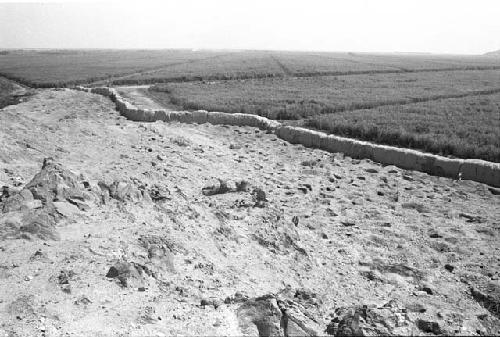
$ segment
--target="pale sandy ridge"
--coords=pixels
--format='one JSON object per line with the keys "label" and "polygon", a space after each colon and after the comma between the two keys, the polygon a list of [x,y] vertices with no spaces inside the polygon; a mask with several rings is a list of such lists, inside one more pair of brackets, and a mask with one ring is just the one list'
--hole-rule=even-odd
{"label": "pale sandy ridge", "polygon": [[[311,295],[312,313],[322,336],[338,308],[367,305],[389,315],[389,307],[401,308],[395,316],[386,316],[383,321],[403,335],[432,335],[435,330],[447,335],[491,335],[500,333],[494,309],[482,300],[484,285],[500,286],[499,235],[500,199],[483,184],[437,177],[318,150],[290,144],[269,132],[250,127],[219,125],[127,121],[106,97],[67,90],[43,90],[24,103],[3,109],[0,118],[0,181],[14,191],[23,188],[39,170],[44,157],[52,157],[93,191],[117,181],[135,190],[157,186],[166,200],[154,202],[143,199],[117,200],[113,198],[73,213],[61,209],[66,215],[57,225],[60,241],[4,237],[0,243],[0,289],[9,289],[0,293],[0,336],[164,336],[181,335],[242,336],[249,320],[239,315],[243,303],[231,300],[239,293],[251,298],[290,291]],[[115,279],[106,277],[110,267],[123,260],[153,269],[163,262],[170,268],[154,277],[145,277],[143,286],[123,286]],[[255,207],[250,193],[241,191],[209,196],[202,194],[203,188],[217,183],[217,177],[228,182],[244,180],[265,192],[268,201],[261,207]],[[29,236],[8,212],[0,214],[1,237],[17,229]],[[143,244],[158,242],[168,247],[168,259],[158,260]],[[201,305],[215,299],[220,305]],[[255,325],[248,335],[258,335]]]}

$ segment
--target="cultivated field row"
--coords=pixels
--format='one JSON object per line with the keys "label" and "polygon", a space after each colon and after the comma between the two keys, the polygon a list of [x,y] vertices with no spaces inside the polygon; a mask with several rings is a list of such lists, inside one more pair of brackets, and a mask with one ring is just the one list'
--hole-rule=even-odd
{"label": "cultivated field row", "polygon": [[467,70],[493,70],[500,69],[500,62],[497,58],[489,57],[442,56],[436,55],[405,56],[389,54],[385,55],[350,53],[315,53],[256,51],[205,51],[175,50],[85,50],[47,51],[21,51],[8,51],[0,55],[0,74],[32,87],[59,87],[101,81],[111,81],[114,85],[216,80],[263,78],[338,76],[380,74]]}
{"label": "cultivated field row", "polygon": [[500,71],[454,71],[425,74],[421,73],[337,77],[269,79],[240,81],[224,81],[166,84],[152,86],[149,95],[162,104],[178,110],[197,110],[220,111],[230,113],[250,113],[280,120],[305,120],[306,126],[344,136],[422,150],[442,155],[450,155],[462,158],[479,158],[500,163]]}
{"label": "cultivated field row", "polygon": [[363,109],[316,116],[306,120],[305,125],[312,128],[321,130],[338,135],[385,144],[417,149],[443,155],[449,155],[461,158],[478,158],[494,162],[500,162],[500,90],[494,89],[466,94],[415,103],[382,106],[370,109]]}
{"label": "cultivated field row", "polygon": [[[276,78],[279,79],[288,77],[305,78],[336,76],[368,75],[383,74],[429,73],[436,72],[465,71],[477,71],[500,70],[500,66],[478,66],[476,67],[444,68],[436,69],[431,68],[417,69],[374,70],[350,71],[329,71],[301,73],[294,73],[289,71],[264,73],[248,73],[226,74],[223,73],[207,75],[201,74],[196,75],[168,76],[158,76],[156,71],[150,71],[142,73],[138,78],[131,76],[133,78],[122,78],[116,79],[108,78],[111,85],[141,85],[161,83],[196,82],[203,81],[223,81]],[[143,76],[148,74],[148,78]],[[183,65],[189,63],[182,63]]]}
{"label": "cultivated field row", "polygon": [[277,136],[294,144],[301,144],[307,147],[319,148],[331,152],[341,152],[354,158],[369,159],[388,165],[394,165],[406,169],[421,171],[434,175],[449,177],[456,179],[463,179],[472,180],[500,187],[500,163],[493,163],[481,160],[453,159],[412,150],[380,145],[326,134],[321,132],[296,127],[284,126],[280,123],[263,117],[249,114],[230,114],[218,112],[209,112],[201,110],[192,112],[184,111],[180,112],[164,110],[155,110],[139,109],[123,99],[115,89],[106,87],[87,89],[79,86],[78,90],[95,93],[108,97],[116,103],[116,107],[119,112],[130,120],[150,122],[157,121],[175,121],[187,123],[205,123],[256,127],[274,132]]}

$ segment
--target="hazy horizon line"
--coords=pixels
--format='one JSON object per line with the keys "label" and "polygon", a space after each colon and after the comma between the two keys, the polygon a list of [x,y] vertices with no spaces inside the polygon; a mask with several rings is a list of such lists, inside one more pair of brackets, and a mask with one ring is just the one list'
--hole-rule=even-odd
{"label": "hazy horizon line", "polygon": [[438,56],[443,55],[470,56],[487,56],[486,54],[493,52],[500,51],[500,49],[495,49],[482,53],[458,53],[446,52],[440,53],[425,51],[367,51],[345,50],[328,50],[306,49],[269,49],[235,48],[229,48],[189,47],[0,47],[0,50],[8,51],[25,50],[102,50],[120,51],[131,50],[147,50],[157,51],[166,50],[180,50],[201,51],[218,51],[241,52],[276,52],[319,53],[343,53],[347,54],[351,53],[356,54],[400,54],[423,55],[434,55]]}

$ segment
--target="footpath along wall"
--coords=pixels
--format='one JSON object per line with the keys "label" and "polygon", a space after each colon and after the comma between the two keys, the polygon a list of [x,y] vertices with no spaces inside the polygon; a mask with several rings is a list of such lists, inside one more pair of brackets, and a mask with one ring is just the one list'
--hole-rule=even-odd
{"label": "footpath along wall", "polygon": [[293,144],[301,144],[307,147],[320,149],[330,152],[341,152],[348,156],[359,159],[369,159],[387,165],[394,165],[404,169],[421,171],[432,175],[471,180],[497,187],[500,187],[500,163],[494,163],[482,160],[470,159],[453,159],[414,150],[382,145],[346,138],[298,127],[282,126],[279,122],[255,115],[238,113],[232,114],[217,112],[209,112],[202,110],[190,112],[186,111],[178,111],[139,109],[124,99],[114,88],[102,87],[93,88],[75,87],[76,90],[94,93],[108,97],[116,104],[116,108],[120,114],[133,121],[152,122],[160,120],[165,122],[174,121],[186,123],[205,123],[256,127],[260,129],[272,131],[280,138]]}

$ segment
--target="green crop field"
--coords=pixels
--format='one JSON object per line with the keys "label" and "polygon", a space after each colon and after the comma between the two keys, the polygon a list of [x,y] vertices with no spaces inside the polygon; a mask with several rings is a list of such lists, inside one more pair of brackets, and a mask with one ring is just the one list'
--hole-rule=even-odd
{"label": "green crop field", "polygon": [[166,67],[187,63],[206,58],[214,57],[223,53],[209,52],[194,52],[187,50],[81,50],[20,50],[0,54],[0,75],[16,80],[24,84],[35,87],[54,87],[88,83],[94,81],[107,79],[112,77],[129,75],[134,73],[162,69]]}
{"label": "green crop field", "polygon": [[437,56],[433,55],[393,55],[353,53],[324,53],[248,51],[134,50],[10,50],[0,53],[0,75],[13,79],[34,87],[45,87],[68,86],[99,81],[116,85],[207,80],[218,80],[279,77],[311,77],[337,75],[412,72],[469,69],[481,69],[485,70],[500,69],[500,59],[493,57]]}
{"label": "green crop field", "polygon": [[153,87],[151,93],[156,99],[170,105],[176,105],[183,109],[202,109],[232,113],[239,112],[257,114],[275,119],[297,119],[322,114],[388,105],[397,105],[443,97],[453,97],[483,91],[496,90],[500,88],[500,69],[489,71],[461,71],[425,72],[394,74],[381,74],[338,76],[329,76],[298,78],[258,79],[231,81],[214,81],[160,84]]}
{"label": "green crop field", "polygon": [[166,105],[188,110],[205,109],[211,111],[253,113],[276,119],[306,119],[303,123],[307,126],[340,135],[391,145],[395,145],[464,158],[479,158],[500,163],[500,70],[451,71],[308,77],[302,78],[290,77],[286,78],[158,84],[150,89],[150,95]]}
{"label": "green crop field", "polygon": [[306,122],[307,126],[323,130],[338,135],[373,141],[384,144],[413,148],[444,155],[451,155],[462,158],[479,158],[500,163],[500,93],[495,94],[446,99],[411,104],[379,107],[372,109],[366,109],[316,116]]}

